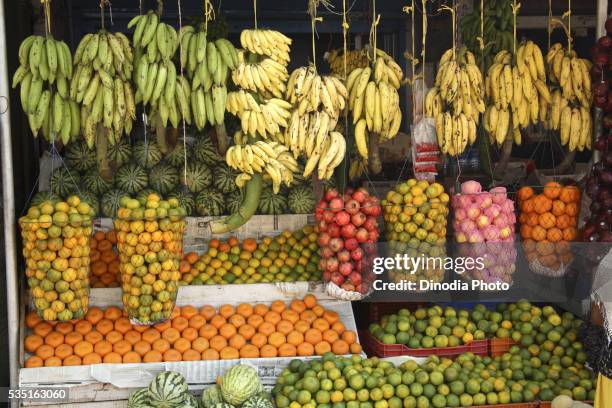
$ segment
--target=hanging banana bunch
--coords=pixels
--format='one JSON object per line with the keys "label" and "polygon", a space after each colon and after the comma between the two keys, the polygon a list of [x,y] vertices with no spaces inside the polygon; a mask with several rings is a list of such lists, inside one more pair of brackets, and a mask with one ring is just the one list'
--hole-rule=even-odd
{"label": "hanging banana bunch", "polygon": [[241,122],[242,132],[248,136],[255,137],[258,135],[265,139],[269,137],[277,135],[281,132],[281,128],[287,127],[291,114],[289,110],[292,106],[289,102],[278,98],[272,98],[267,100],[263,103],[259,103],[256,99],[257,96],[249,92],[242,90],[229,93],[227,97],[227,111],[232,114],[239,117]]}
{"label": "hanging banana bunch", "polygon": [[[348,73],[357,68],[363,68],[369,66],[369,61],[367,55],[367,51],[365,48],[361,50],[348,50],[346,55],[347,71]],[[344,54],[342,49],[335,49],[325,53],[324,58],[329,64],[332,74],[338,76],[344,76]]]}
{"label": "hanging banana bunch", "polygon": [[232,43],[223,37],[213,41],[207,41],[207,32],[201,29],[196,31],[194,26],[184,26],[178,36],[181,44],[181,60],[191,81],[191,103],[196,127],[200,130],[208,124],[215,126],[224,124],[224,118],[227,102],[228,93],[226,84],[229,72],[238,66],[238,54]]}
{"label": "hanging banana bunch", "polygon": [[457,156],[463,153],[466,147],[473,144],[476,140],[480,114],[485,112],[484,95],[485,91],[483,78],[472,53],[463,47],[454,55],[454,49],[447,50],[441,57],[435,80],[435,86],[427,93],[425,101],[425,117],[434,118],[439,147],[441,151],[452,156]]}
{"label": "hanging banana bunch", "polygon": [[57,41],[50,36],[45,36],[32,35],[23,40],[19,48],[18,54],[20,65],[14,74],[12,82],[12,87],[20,86],[20,98],[23,111],[27,115],[30,128],[36,138],[40,129],[46,141],[52,142],[59,138],[65,146],[80,135],[80,114],[78,106],[70,96],[70,84],[73,74],[72,55],[67,45],[62,41]]}
{"label": "hanging banana bunch", "polygon": [[[274,193],[278,193],[282,184],[289,186],[293,183],[293,173],[300,171],[298,164],[289,151],[285,146],[277,142],[268,140],[269,141],[257,141],[251,144],[242,144],[238,143],[227,150],[226,155],[226,161],[229,166],[241,172],[236,179],[236,183],[241,189],[254,173],[267,173],[271,179]],[[238,132],[234,136],[235,140],[246,142],[246,138]]]}
{"label": "hanging banana bunch", "polygon": [[578,150],[591,149],[592,137],[592,132],[590,108],[593,96],[592,92],[590,72],[591,65],[590,61],[577,57],[575,51],[569,51],[556,42],[549,50],[546,57],[550,78],[554,85],[559,87],[552,92],[550,115],[547,125],[549,129],[560,131],[560,139],[563,146],[567,145],[570,151]]}
{"label": "hanging banana bunch", "polygon": [[396,136],[401,125],[402,115],[399,104],[399,96],[398,92],[403,76],[401,68],[391,57],[377,49],[377,56],[373,67],[358,68],[350,72],[347,79],[348,99],[348,104],[355,126],[355,140],[358,152],[364,158],[368,159],[368,141],[370,133],[379,135],[380,141],[390,140]]}
{"label": "hanging banana bunch", "polygon": [[318,74],[314,66],[295,69],[289,78],[286,97],[294,107],[291,113],[285,133],[285,146],[289,147],[295,158],[303,154],[307,159],[303,175],[307,178],[317,167],[319,179],[329,179],[344,157],[346,144],[344,138],[340,132],[334,132],[341,112],[345,108],[348,93],[343,83],[336,76],[323,76]]}
{"label": "hanging banana bunch", "polygon": [[157,124],[164,128],[170,123],[174,128],[178,128],[182,118],[187,123],[192,123],[192,116],[190,111],[191,87],[187,80],[177,72],[176,66],[172,60],[179,46],[178,34],[172,26],[162,22],[157,14],[150,10],[147,14],[134,17],[128,24],[129,29],[135,27],[132,41],[135,51],[134,67],[135,65],[134,80],[136,87],[136,101],[151,109],[146,113],[155,120],[160,120]]}
{"label": "hanging banana bunch", "polygon": [[74,74],[70,87],[70,97],[80,105],[80,114],[84,137],[89,147],[93,147],[99,130],[104,129],[108,143],[113,144],[118,141],[123,133],[130,134],[136,116],[135,99],[130,80],[133,72],[133,52],[127,37],[121,33],[111,33],[103,29],[96,33],[86,34],[78,45],[74,55]]}
{"label": "hanging banana bunch", "polygon": [[493,65],[489,68],[485,82],[486,95],[489,99],[489,105],[484,115],[483,124],[489,134],[491,143],[503,144],[507,137],[512,137],[515,144],[520,145],[522,141],[521,129],[526,128],[529,124],[546,123],[548,116],[549,106],[552,101],[551,95],[546,82],[546,72],[543,58],[540,48],[531,41],[526,41],[519,46],[515,56],[505,50],[500,52],[495,56]]}

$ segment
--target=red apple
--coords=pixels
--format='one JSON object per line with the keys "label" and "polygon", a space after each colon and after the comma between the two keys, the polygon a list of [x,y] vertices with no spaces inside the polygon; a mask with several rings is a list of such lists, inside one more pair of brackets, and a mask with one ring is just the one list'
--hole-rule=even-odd
{"label": "red apple", "polygon": [[342,239],[338,238],[332,238],[330,241],[330,248],[336,253],[340,251],[344,248],[344,243]]}
{"label": "red apple", "polygon": [[369,194],[368,194],[367,190],[363,189],[364,188],[359,188],[352,194],[352,198],[359,202],[359,203],[363,203],[366,198]]}
{"label": "red apple", "polygon": [[349,214],[353,215],[358,213],[360,208],[360,204],[357,200],[353,199],[350,199],[346,201],[345,205],[345,209]]}
{"label": "red apple", "polygon": [[335,217],[335,221],[338,225],[343,226],[349,224],[351,218],[349,214],[345,211],[340,211],[336,213]]}
{"label": "red apple", "polygon": [[362,226],[365,222],[367,218],[365,214],[361,212],[359,212],[351,216],[351,222],[354,226],[358,227]]}
{"label": "red apple", "polygon": [[342,199],[338,197],[337,197],[333,199],[332,199],[329,204],[329,208],[334,212],[337,212],[341,211],[344,207],[344,203]]}
{"label": "red apple", "polygon": [[339,271],[343,276],[347,276],[351,274],[352,271],[353,273],[353,267],[352,263],[348,262],[343,262],[345,263],[341,263],[339,267]]}
{"label": "red apple", "polygon": [[355,235],[356,240],[360,243],[364,243],[367,242],[368,238],[368,230],[362,227],[360,227],[357,231]]}
{"label": "red apple", "polygon": [[366,230],[371,231],[375,230],[378,228],[378,224],[376,218],[371,216],[367,217],[366,221],[363,225],[363,226]]}
{"label": "red apple", "polygon": [[351,251],[351,258],[355,261],[360,261],[363,257],[363,251],[361,248],[357,248]]}
{"label": "red apple", "polygon": [[352,251],[358,248],[359,246],[359,244],[356,238],[348,238],[344,243],[345,247],[348,251]]}
{"label": "red apple", "polygon": [[341,233],[342,237],[346,239],[354,237],[357,230],[357,229],[354,225],[349,223],[349,224],[344,225],[341,229]]}
{"label": "red apple", "polygon": [[324,196],[325,200],[329,202],[330,201],[335,198],[338,197],[339,194],[338,194],[337,190],[333,189],[329,189],[325,192]]}
{"label": "red apple", "polygon": [[340,237],[341,231],[340,226],[336,225],[338,224],[332,223],[334,224],[329,224],[327,227],[327,231],[332,238],[336,238]]}

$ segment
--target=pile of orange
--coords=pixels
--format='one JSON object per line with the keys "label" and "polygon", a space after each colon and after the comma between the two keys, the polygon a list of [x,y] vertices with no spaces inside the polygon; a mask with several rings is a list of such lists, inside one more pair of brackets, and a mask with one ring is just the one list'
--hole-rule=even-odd
{"label": "pile of orange", "polygon": [[547,182],[540,194],[536,194],[531,187],[522,187],[518,192],[518,202],[521,213],[519,217],[520,231],[526,256],[530,264],[537,260],[542,266],[557,271],[564,265],[568,265],[573,259],[569,242],[577,240],[577,226],[580,207],[580,190],[574,185],[564,185],[554,182]]}
{"label": "pile of orange", "polygon": [[114,247],[117,242],[115,230],[109,230],[108,232],[100,231],[95,232],[90,242],[91,251],[90,254],[91,259],[90,280],[91,287],[96,288],[119,287],[120,277],[118,254],[115,252]]}
{"label": "pile of orange", "polygon": [[43,322],[34,312],[27,315],[26,324],[33,332],[25,338],[25,350],[32,355],[25,362],[25,367],[61,366],[106,363],[127,363],[208,360],[269,357],[287,357],[321,355],[328,352],[339,354],[361,353],[362,348],[356,341],[355,331],[346,330],[337,313],[326,309],[318,303],[315,296],[307,295],[301,300],[294,300],[288,304],[278,300],[269,305],[257,304],[222,305],[217,309],[211,306],[204,306],[199,309],[191,306],[175,307],[171,320],[152,326],[133,326],[121,309],[112,306],[104,310],[94,307],[90,308],[85,319],[74,322],[53,323]]}

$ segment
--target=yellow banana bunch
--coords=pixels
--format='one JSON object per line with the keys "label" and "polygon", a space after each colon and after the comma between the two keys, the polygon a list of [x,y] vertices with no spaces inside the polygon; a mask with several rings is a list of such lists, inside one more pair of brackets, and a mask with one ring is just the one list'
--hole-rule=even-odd
{"label": "yellow banana bunch", "polygon": [[360,157],[351,161],[349,168],[349,180],[354,180],[358,179],[364,175],[368,166],[366,159]]}
{"label": "yellow banana bunch", "polygon": [[318,111],[320,108],[337,121],[340,113],[345,107],[348,94],[345,86],[337,77],[318,75],[314,66],[308,67],[301,67],[293,71],[288,80],[287,87],[286,97],[289,102],[297,107],[298,113],[301,116],[306,113]]}
{"label": "yellow banana bunch", "polygon": [[483,120],[484,127],[489,134],[491,143],[502,144],[507,138],[512,137],[515,144],[520,145],[522,141],[521,128],[525,128],[530,124],[547,124],[549,115],[549,107],[552,101],[552,97],[546,82],[546,71],[541,51],[539,47],[531,41],[526,41],[519,46],[513,64],[513,55],[505,50],[501,51],[495,56],[494,61],[488,71],[485,83],[486,94],[489,99],[489,105],[486,110]]}
{"label": "yellow banana bunch", "polygon": [[96,136],[99,131],[104,131],[108,142],[112,144],[119,140],[123,133],[129,134],[136,118],[135,96],[130,82],[133,72],[133,61],[134,55],[128,39],[121,33],[111,33],[101,29],[98,33],[86,34],[78,45],[74,55],[74,73],[70,86],[70,97],[80,105],[80,120],[86,142],[90,148],[94,146]]}
{"label": "yellow banana bunch", "polygon": [[[251,144],[237,144],[229,148],[226,153],[226,162],[230,167],[241,172],[236,179],[236,184],[241,188],[256,173],[267,174],[272,181],[273,189],[274,193],[278,193],[282,184],[289,186],[293,183],[293,173],[299,171],[299,166],[287,148],[282,144],[269,140],[265,141],[257,141]],[[236,141],[245,141],[241,134],[233,136]]]}
{"label": "yellow banana bunch", "polygon": [[252,62],[251,56],[245,55],[245,51],[238,51],[238,64],[236,69],[232,71],[232,78],[234,83],[241,88],[260,94],[266,97],[271,97],[282,98],[286,90],[286,82],[289,76],[286,65],[281,62],[276,61],[270,57],[256,58],[256,62]]}
{"label": "yellow banana bunch", "polygon": [[284,100],[277,98],[273,98],[265,100],[260,104],[254,95],[249,92],[242,90],[231,92],[227,95],[227,104],[226,108],[228,112],[240,118],[243,133],[252,137],[260,136],[264,138],[273,137],[281,133],[281,128],[288,127],[288,121],[291,115],[290,110],[292,105]]}
{"label": "yellow banana bunch", "polygon": [[265,29],[248,29],[242,31],[240,37],[241,46],[250,53],[270,57],[272,60],[285,66],[289,64],[290,58],[289,53],[292,40],[283,34],[277,31]]}
{"label": "yellow banana bunch", "polygon": [[[339,76],[344,76],[344,54],[342,49],[336,49],[325,53],[324,58],[330,66],[332,74]],[[346,58],[347,60],[347,73],[357,68],[363,68],[369,65],[366,49],[360,50],[347,50]]]}
{"label": "yellow banana bunch", "polygon": [[12,87],[20,86],[20,97],[22,108],[28,119],[29,125],[36,138],[40,129],[45,139],[51,142],[60,139],[64,145],[80,135],[80,115],[78,107],[70,97],[70,81],[73,76],[73,65],[71,52],[64,42],[55,40],[50,36],[46,37],[33,35],[24,39],[19,48],[18,55],[20,65],[13,76]]}
{"label": "yellow banana bunch", "polygon": [[463,153],[466,147],[476,142],[477,130],[480,118],[480,114],[485,112],[484,95],[485,91],[483,78],[472,53],[464,49],[459,50],[453,58],[453,50],[449,49],[441,57],[435,81],[435,85],[427,94],[425,100],[425,116],[434,119],[439,146],[441,151],[452,156],[457,156]]}
{"label": "yellow banana bunch", "polygon": [[547,54],[546,59],[551,80],[561,87],[563,97],[569,102],[573,104],[578,104],[585,108],[590,109],[593,96],[592,92],[590,72],[591,62],[585,59],[578,58],[574,50],[570,52],[557,43],[550,48]]}
{"label": "yellow banana bunch", "polygon": [[399,104],[399,96],[398,92],[403,76],[402,69],[386,54],[382,55],[379,49],[373,67],[358,68],[350,72],[346,81],[348,93],[348,106],[352,114],[353,122],[355,126],[355,138],[359,154],[367,159],[367,143],[368,133],[378,134],[381,141],[389,140],[395,137],[399,131],[402,119],[402,115]]}
{"label": "yellow banana bunch", "polygon": [[183,26],[179,34],[180,51],[179,59],[182,66],[187,69],[187,74],[191,81],[191,92],[194,96],[191,105],[193,111],[195,126],[201,130],[208,123],[213,126],[223,124],[228,93],[226,85],[229,72],[238,66],[238,52],[227,39],[222,38],[212,41],[207,41],[207,31],[198,31],[192,26]]}

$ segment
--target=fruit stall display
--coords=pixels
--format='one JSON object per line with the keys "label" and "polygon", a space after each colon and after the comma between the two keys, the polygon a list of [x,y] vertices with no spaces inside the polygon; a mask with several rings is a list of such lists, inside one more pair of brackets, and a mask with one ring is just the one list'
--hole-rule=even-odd
{"label": "fruit stall display", "polygon": [[319,262],[319,267],[323,272],[323,281],[328,284],[328,291],[333,292],[340,296],[345,292],[355,292],[359,294],[365,294],[369,292],[372,279],[371,272],[371,262],[377,251],[376,246],[379,237],[378,218],[382,212],[378,199],[364,188],[360,188],[356,190],[348,189],[342,194],[334,189],[328,189],[317,205],[315,212],[318,231],[318,240],[321,258]]}
{"label": "fruit stall display", "polygon": [[349,407],[356,407],[366,404],[370,406],[386,406],[394,408],[409,407],[466,407],[482,405],[504,405],[514,403],[528,403],[540,400],[551,400],[557,395],[568,394],[577,400],[593,399],[595,394],[593,373],[580,363],[563,368],[559,365],[545,363],[526,349],[514,347],[510,352],[495,358],[479,356],[469,353],[462,354],[453,360],[432,355],[421,363],[411,360],[406,361],[397,366],[391,362],[374,358],[325,356],[320,360],[301,361],[295,360],[281,373],[272,391],[277,408],[284,408],[300,405],[329,406],[342,403]]}
{"label": "fruit stall display", "polygon": [[241,358],[265,358],[321,355],[328,352],[339,354],[362,353],[355,331],[347,329],[336,312],[320,304],[315,296],[307,295],[302,299],[296,299],[290,302],[277,300],[267,304],[259,303],[254,305],[245,303],[236,305],[224,304],[217,307],[206,305],[199,308],[191,306],[174,307],[170,320],[150,326],[132,324],[126,313],[119,308],[112,306],[105,309],[91,306],[84,319],[72,322],[63,322],[53,325],[43,320],[33,311],[26,316],[26,325],[31,332],[25,337],[24,346],[29,355],[24,363],[27,368],[55,366],[84,365],[103,363],[146,363],[168,361],[231,360]]}
{"label": "fruit stall display", "polygon": [[51,202],[45,201],[37,205],[32,205],[24,216],[19,219],[23,248],[23,254],[26,266],[25,271],[33,305],[39,315],[47,321],[68,321],[82,318],[87,313],[89,301],[90,240],[92,229],[93,208],[75,196],[69,196],[66,201]]}
{"label": "fruit stall display", "polygon": [[[385,223],[385,237],[387,241],[387,256],[392,257],[405,254],[411,257],[423,255],[435,258],[446,256],[446,243],[449,195],[444,191],[444,187],[438,183],[430,183],[424,180],[409,179],[388,192],[385,198],[381,203],[383,208],[383,216]],[[425,280],[440,281],[444,279],[445,273],[444,268],[439,268],[434,265],[424,265],[413,273],[407,273],[402,270],[389,270],[389,279],[396,282],[402,280],[412,281]]]}
{"label": "fruit stall display", "polygon": [[162,322],[169,318],[175,305],[180,277],[180,261],[183,251],[183,237],[185,226],[185,210],[174,197],[164,201],[158,194],[150,194],[141,200],[124,197],[113,221],[117,236],[117,247],[119,256],[123,305],[132,321],[139,324],[148,324]]}
{"label": "fruit stall display", "polygon": [[549,182],[544,185],[541,193],[537,194],[532,187],[522,187],[517,194],[517,201],[520,212],[519,221],[521,238],[523,239],[522,245],[531,268],[534,272],[548,276],[556,276],[563,275],[574,257],[569,243],[577,239],[577,229],[581,195],[579,188],[570,181],[564,185],[557,182]]}
{"label": "fruit stall display", "polygon": [[481,280],[485,282],[512,282],[512,276],[515,271],[517,253],[514,246],[515,226],[516,221],[514,203],[508,196],[505,187],[495,187],[487,191],[482,191],[482,186],[477,181],[468,181],[461,184],[460,194],[454,195],[451,200],[454,213],[453,227],[458,256],[474,258],[482,258],[485,266],[482,270],[475,268],[466,272],[469,279]]}

